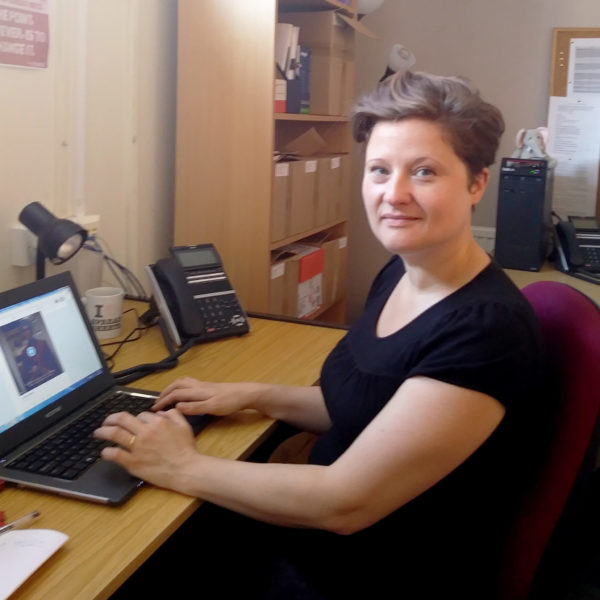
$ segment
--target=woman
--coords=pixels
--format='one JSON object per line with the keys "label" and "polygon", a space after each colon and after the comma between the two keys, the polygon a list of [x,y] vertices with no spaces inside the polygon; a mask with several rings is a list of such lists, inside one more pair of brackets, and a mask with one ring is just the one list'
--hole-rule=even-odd
{"label": "woman", "polygon": [[[454,593],[462,598],[491,598],[502,538],[531,468],[537,443],[533,436],[543,373],[541,345],[535,317],[525,299],[473,239],[470,228],[471,213],[483,195],[504,125],[500,113],[463,80],[410,72],[389,78],[358,103],[354,116],[354,138],[367,144],[362,191],[367,217],[374,235],[393,256],[375,280],[363,314],[324,363],[320,387],[294,388],[256,384],[218,384],[179,379],[163,391],[155,407],[157,413],[110,415],[96,435],[120,445],[103,450],[103,458],[121,463],[133,474],[157,485],[199,497],[253,519],[280,526],[275,597],[353,597],[362,592],[371,596],[432,597]],[[320,435],[308,465],[254,464],[226,461],[199,455],[183,415],[199,413],[225,415],[248,407]]]}

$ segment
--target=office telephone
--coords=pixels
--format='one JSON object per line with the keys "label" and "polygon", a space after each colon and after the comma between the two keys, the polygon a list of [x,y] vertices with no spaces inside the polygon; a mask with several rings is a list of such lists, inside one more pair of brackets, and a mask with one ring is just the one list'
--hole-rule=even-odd
{"label": "office telephone", "polygon": [[226,274],[219,256],[213,244],[202,244],[190,246],[178,246],[170,248],[171,256],[146,267],[156,304],[172,341],[178,346],[191,339],[198,343],[228,336],[246,334],[249,330],[248,319]]}
{"label": "office telephone", "polygon": [[595,217],[569,217],[569,221],[559,221],[555,227],[555,248],[556,258],[555,263],[557,268],[564,272],[575,275],[583,275],[596,283],[600,283],[600,224]]}

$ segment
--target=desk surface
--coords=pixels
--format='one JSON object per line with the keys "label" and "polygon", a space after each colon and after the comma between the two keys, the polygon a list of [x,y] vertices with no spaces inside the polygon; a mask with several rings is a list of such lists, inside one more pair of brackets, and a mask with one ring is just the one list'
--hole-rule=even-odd
{"label": "desk surface", "polygon": [[551,280],[567,284],[577,289],[591,298],[598,304],[600,304],[600,285],[585,281],[566,274],[556,270],[553,266],[547,263],[542,268],[540,271],[536,272],[507,269],[504,270],[514,282],[521,288],[530,283],[537,281]]}
{"label": "desk surface", "polygon": [[[40,510],[41,515],[35,527],[56,529],[70,535],[68,542],[11,596],[11,600],[62,600],[84,600],[108,598],[198,507],[198,500],[147,485],[121,507],[108,507],[36,492],[8,487],[0,494],[0,507],[11,520],[33,510]],[[147,389],[160,390],[175,377],[190,376],[217,381],[236,381],[247,380],[311,386],[318,378],[322,362],[329,351],[344,334],[341,330],[252,318],[250,335],[196,346],[183,356],[177,369],[146,377],[133,385]],[[198,435],[197,446],[202,453],[232,459],[245,458],[268,434],[274,424],[252,411],[217,420]],[[155,329],[145,334],[143,341],[126,345],[118,356],[117,369],[163,358],[166,353],[160,333]],[[506,271],[519,287],[538,280],[562,281],[578,289],[600,303],[600,287],[558,272],[550,267],[544,267],[541,272]],[[124,330],[132,329],[134,317],[127,315]]]}
{"label": "desk surface", "polygon": [[[83,600],[107,598],[198,508],[199,500],[150,486],[145,486],[121,507],[109,507],[32,491],[7,487],[0,495],[0,507],[11,520],[36,509],[42,513],[35,527],[60,530],[69,536],[67,543],[52,557],[12,596],[11,600],[24,599]],[[318,379],[322,362],[330,350],[344,334],[344,330],[251,318],[251,333],[240,338],[232,338],[194,347],[180,358],[180,364],[176,369],[147,377],[131,385],[146,389],[159,390],[176,377],[189,376],[216,381],[239,381],[247,380],[297,385],[312,385]],[[198,450],[207,454],[232,459],[245,458],[268,434],[274,422],[253,412],[247,412],[218,420],[208,426],[197,438]],[[118,356],[118,369],[165,357],[166,351],[159,332],[155,328],[146,333],[143,340],[126,345]],[[127,315],[124,327],[125,332],[133,327],[133,315]]]}

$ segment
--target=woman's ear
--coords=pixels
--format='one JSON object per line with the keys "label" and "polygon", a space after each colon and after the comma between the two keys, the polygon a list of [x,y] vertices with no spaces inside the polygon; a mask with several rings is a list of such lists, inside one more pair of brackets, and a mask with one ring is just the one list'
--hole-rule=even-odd
{"label": "woman's ear", "polygon": [[473,205],[477,204],[480,200],[487,186],[489,179],[490,172],[488,167],[484,167],[478,174],[474,176],[472,181],[469,187],[469,191],[473,197]]}

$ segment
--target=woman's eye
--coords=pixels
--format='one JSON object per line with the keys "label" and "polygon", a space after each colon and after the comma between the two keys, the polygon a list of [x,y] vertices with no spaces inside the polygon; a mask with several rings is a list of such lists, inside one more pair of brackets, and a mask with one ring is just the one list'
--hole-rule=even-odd
{"label": "woman's eye", "polygon": [[434,173],[432,170],[426,167],[419,167],[415,172],[415,174],[419,177],[428,177],[433,175]]}
{"label": "woman's eye", "polygon": [[371,168],[371,173],[377,176],[384,176],[388,174],[387,168],[381,167],[376,166]]}

